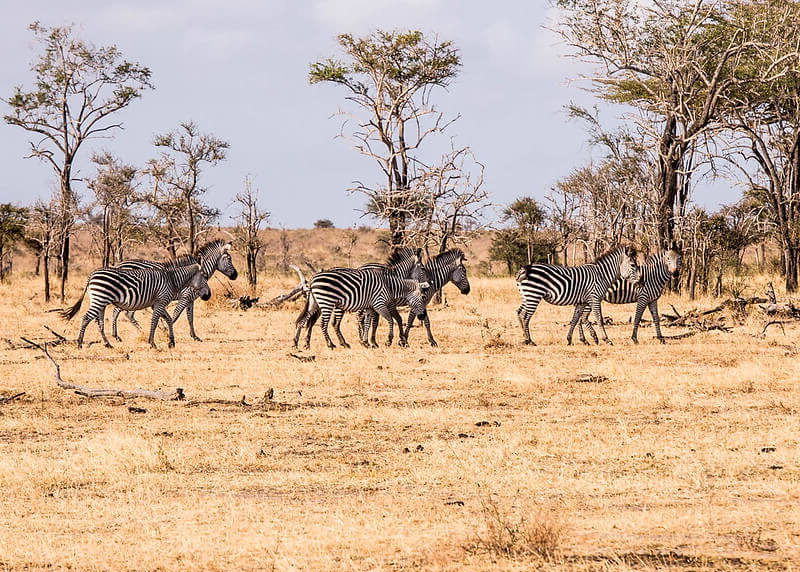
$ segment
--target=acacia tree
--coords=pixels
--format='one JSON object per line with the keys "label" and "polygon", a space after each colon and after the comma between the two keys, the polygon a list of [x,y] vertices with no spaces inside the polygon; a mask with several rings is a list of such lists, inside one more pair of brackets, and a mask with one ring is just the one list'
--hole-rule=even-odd
{"label": "acacia tree", "polygon": [[512,222],[514,229],[520,238],[525,242],[526,246],[527,263],[530,264],[534,261],[534,253],[535,247],[542,232],[546,219],[546,213],[544,208],[536,200],[531,197],[520,197],[515,200],[503,210],[503,220]]}
{"label": "acacia tree", "polygon": [[[573,55],[598,66],[594,75],[588,76],[596,93],[605,100],[632,105],[641,114],[634,117],[648,133],[657,152],[658,232],[661,247],[666,247],[674,239],[675,216],[683,212],[687,204],[692,172],[695,168],[693,153],[701,141],[714,127],[722,94],[740,81],[735,72],[748,52],[757,46],[749,30],[733,21],[731,12],[736,3],[728,0],[659,0],[648,4],[634,0],[554,0],[563,13],[556,30],[573,50]],[[727,33],[719,33],[721,23],[725,25]]]}
{"label": "acacia tree", "polygon": [[138,170],[130,165],[124,164],[109,152],[93,155],[92,161],[99,167],[95,178],[89,181],[88,186],[95,196],[95,203],[92,210],[99,210],[96,215],[98,233],[103,267],[110,266],[122,260],[127,243],[131,240],[140,223],[140,218],[135,211],[141,200],[136,194],[134,180]]}
{"label": "acacia tree", "polygon": [[5,278],[6,262],[10,255],[13,247],[15,243],[23,238],[28,215],[28,209],[8,203],[0,204],[0,282],[3,282]]}
{"label": "acacia tree", "polygon": [[136,63],[125,60],[116,46],[96,47],[76,37],[71,26],[47,28],[36,21],[29,27],[41,48],[41,54],[32,66],[35,87],[28,89],[18,86],[6,101],[10,107],[10,112],[4,116],[4,120],[31,133],[34,138],[30,143],[30,157],[34,157],[50,165],[58,178],[60,191],[61,281],[61,298],[63,302],[69,268],[70,240],[75,219],[76,199],[72,186],[74,163],[83,144],[89,139],[108,135],[111,131],[122,128],[122,124],[111,120],[111,116],[141,96],[144,90],[152,87],[149,69]]}
{"label": "acacia tree", "polygon": [[746,81],[729,93],[722,107],[724,123],[739,139],[733,141],[724,155],[746,180],[751,194],[772,224],[774,235],[781,247],[786,291],[797,291],[800,262],[800,70],[800,4],[775,0],[743,2],[737,14],[742,26],[752,27],[764,47],[752,53],[739,72]]}
{"label": "acacia tree", "polygon": [[404,244],[408,223],[420,201],[414,186],[422,145],[432,134],[440,133],[456,119],[447,121],[432,101],[435,88],[446,88],[462,66],[459,52],[449,41],[427,40],[420,31],[396,32],[377,31],[364,37],[355,37],[349,34],[338,35],[338,42],[345,55],[345,61],[331,58],[311,63],[309,77],[310,84],[325,82],[341,85],[349,91],[345,99],[355,105],[356,111],[351,113],[339,112],[355,121],[351,130],[346,120],[340,135],[349,138],[360,153],[375,160],[385,178],[383,184],[369,185],[359,183],[351,190],[367,196],[369,213],[389,223],[392,245]]}
{"label": "acacia tree", "polygon": [[[189,252],[195,252],[199,235],[219,216],[219,210],[203,203],[202,197],[209,189],[200,184],[200,179],[204,165],[213,166],[225,159],[229,143],[210,134],[201,133],[194,122],[182,122],[177,129],[155,137],[155,146],[163,150],[160,159],[149,162],[149,171],[155,181],[152,204],[165,216],[176,231],[185,224],[184,238]],[[183,216],[180,222],[174,220],[178,205]],[[162,196],[157,195],[160,188]]]}
{"label": "acacia tree", "polygon": [[263,225],[270,219],[270,213],[262,209],[258,203],[258,189],[253,189],[251,177],[245,177],[244,184],[244,191],[236,195],[235,200],[239,207],[239,212],[234,219],[236,223],[233,232],[238,240],[238,245],[245,255],[247,266],[247,274],[249,284],[254,293],[257,282],[257,267],[256,262],[259,251],[264,247],[264,241],[260,238],[259,233]]}

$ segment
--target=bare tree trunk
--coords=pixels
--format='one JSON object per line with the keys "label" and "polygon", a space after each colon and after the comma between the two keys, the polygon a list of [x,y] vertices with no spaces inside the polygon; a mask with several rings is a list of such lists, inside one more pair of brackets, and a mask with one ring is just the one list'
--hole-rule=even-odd
{"label": "bare tree trunk", "polygon": [[787,292],[795,292],[798,287],[798,254],[800,253],[800,249],[794,246],[788,246],[785,250],[784,255],[785,267],[785,286]]}
{"label": "bare tree trunk", "polygon": [[45,301],[49,303],[51,299],[50,286],[49,256],[47,248],[43,252],[43,265],[44,285]]}

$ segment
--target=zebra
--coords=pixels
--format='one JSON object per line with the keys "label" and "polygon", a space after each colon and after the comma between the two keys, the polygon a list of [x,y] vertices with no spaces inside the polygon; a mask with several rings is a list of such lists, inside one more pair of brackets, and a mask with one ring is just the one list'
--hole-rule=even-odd
{"label": "zebra", "polygon": [[[470,293],[470,286],[464,264],[466,257],[461,249],[456,248],[434,256],[424,265],[429,275],[430,286],[425,292],[425,302],[426,306],[437,292],[441,290],[448,282],[453,282],[464,296]],[[375,346],[375,333],[379,319],[378,315],[374,312],[364,311],[363,328],[367,330],[371,321],[372,327],[371,343]],[[432,335],[429,316],[426,311],[423,321],[426,328],[429,343],[433,348],[439,345]],[[407,340],[412,325],[417,314],[412,311],[409,315],[404,336]],[[393,325],[390,321],[387,345],[391,345],[393,336]],[[406,305],[399,302],[398,305]]]}
{"label": "zebra", "polygon": [[[631,339],[638,345],[637,331],[645,308],[649,308],[654,323],[657,339],[663,344],[665,340],[661,333],[657,302],[670,278],[677,275],[681,267],[682,255],[676,243],[672,242],[669,248],[648,258],[647,262],[640,267],[642,278],[642,287],[638,288],[628,281],[618,279],[610,288],[604,297],[605,301],[614,304],[626,304],[637,303]],[[588,312],[583,307],[581,323],[579,322],[579,334],[581,342],[587,343],[583,331],[584,324],[597,344],[597,336],[591,324],[588,320]]]}
{"label": "zebra", "polygon": [[152,307],[153,313],[149,338],[150,345],[155,349],[154,334],[159,318],[163,318],[167,323],[169,331],[169,347],[174,347],[175,343],[171,319],[166,309],[167,304],[176,298],[183,289],[189,287],[197,291],[202,300],[208,300],[212,294],[199,264],[186,265],[181,260],[165,264],[163,269],[151,269],[121,270],[113,268],[104,268],[96,270],[91,273],[81,296],[73,306],[61,312],[62,317],[69,320],[77,314],[88,291],[91,305],[82,320],[77,342],[79,348],[82,347],[86,327],[92,319],[96,321],[106,347],[112,347],[105,335],[104,328],[104,318],[106,306],[112,304],[125,310],[137,310]]}
{"label": "zebra", "polygon": [[[218,239],[201,246],[193,256],[187,256],[180,258],[187,264],[200,263],[204,277],[209,280],[216,270],[232,280],[237,280],[238,272],[233,264],[230,251],[233,244],[222,239]],[[203,341],[197,335],[194,328],[193,317],[194,301],[198,296],[197,292],[189,288],[185,288],[178,295],[178,302],[171,320],[175,323],[185,308],[192,340]],[[114,267],[121,270],[150,269],[162,270],[168,263],[147,260],[135,259],[124,261]],[[114,307],[112,314],[112,336],[119,341],[123,341],[119,335],[117,322],[121,309]],[[135,318],[133,311],[126,311],[127,317],[138,329],[139,325]]]}
{"label": "zebra", "polygon": [[[412,309],[421,316],[425,315],[424,296],[423,292],[429,282],[403,278],[402,269],[399,265],[385,267],[378,265],[370,265],[364,268],[337,268],[317,273],[308,286],[308,294],[305,307],[295,322],[297,327],[294,343],[296,348],[303,327],[307,328],[305,347],[309,347],[311,332],[316,321],[321,315],[322,321],[322,329],[327,345],[331,348],[335,347],[328,333],[328,325],[333,315],[334,327],[340,343],[343,347],[349,347],[340,330],[341,317],[345,311],[357,311],[367,308],[373,308],[382,316],[388,320],[395,319],[400,326],[401,336],[400,345],[407,345],[402,328],[402,320],[396,308],[395,300],[399,298],[408,298]],[[415,252],[411,274],[418,277],[428,275],[419,259],[419,254]]]}
{"label": "zebra", "polygon": [[[523,343],[535,345],[530,336],[529,322],[542,299],[554,305],[588,305],[595,314],[601,327],[604,342],[611,344],[605,330],[602,318],[601,302],[610,285],[619,278],[635,282],[641,282],[641,274],[636,261],[636,250],[632,247],[616,247],[599,256],[594,262],[573,267],[545,264],[532,264],[524,266],[516,276],[517,287],[523,299],[517,314],[524,336]],[[566,343],[571,345],[573,330],[580,317],[580,313],[576,312],[571,321]]]}

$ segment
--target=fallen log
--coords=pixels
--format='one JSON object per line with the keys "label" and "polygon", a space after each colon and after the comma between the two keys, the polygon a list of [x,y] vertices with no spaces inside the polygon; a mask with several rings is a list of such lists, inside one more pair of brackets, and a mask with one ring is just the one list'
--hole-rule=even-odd
{"label": "fallen log", "polygon": [[22,340],[32,346],[41,350],[53,365],[55,369],[54,377],[58,386],[63,389],[72,390],[79,395],[92,398],[97,397],[112,397],[135,398],[139,397],[166,401],[175,400],[183,400],[185,396],[183,389],[179,387],[170,392],[139,389],[110,389],[90,388],[69,382],[62,379],[59,365],[50,354],[47,348],[47,341],[44,346],[23,337]]}

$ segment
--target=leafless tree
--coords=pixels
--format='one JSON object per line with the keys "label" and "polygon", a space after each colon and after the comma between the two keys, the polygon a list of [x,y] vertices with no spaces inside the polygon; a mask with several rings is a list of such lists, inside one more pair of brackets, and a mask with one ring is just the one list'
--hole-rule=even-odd
{"label": "leafless tree", "polygon": [[49,302],[51,298],[50,285],[50,260],[57,251],[57,241],[56,237],[59,227],[58,214],[60,210],[58,203],[58,198],[54,198],[48,204],[41,200],[37,200],[30,210],[26,231],[26,239],[30,244],[35,245],[35,249],[38,254],[37,269],[41,262],[43,269],[44,289],[45,301]]}
{"label": "leafless tree", "polygon": [[250,287],[254,292],[257,282],[257,259],[259,252],[265,244],[259,235],[261,228],[269,219],[270,213],[262,209],[258,203],[258,189],[254,189],[252,178],[248,176],[244,178],[244,191],[236,195],[235,200],[239,207],[239,213],[234,217],[235,225],[233,232],[237,239],[237,245],[246,258],[248,280]]}

